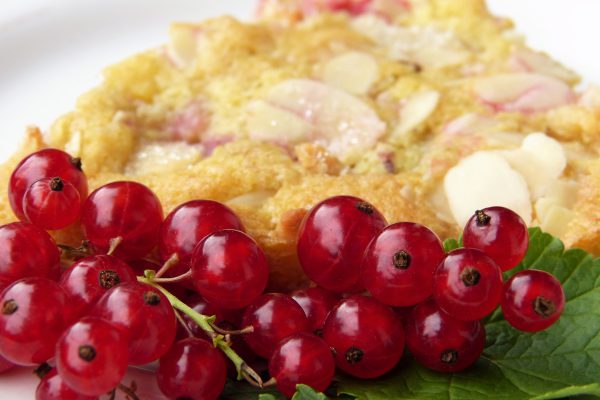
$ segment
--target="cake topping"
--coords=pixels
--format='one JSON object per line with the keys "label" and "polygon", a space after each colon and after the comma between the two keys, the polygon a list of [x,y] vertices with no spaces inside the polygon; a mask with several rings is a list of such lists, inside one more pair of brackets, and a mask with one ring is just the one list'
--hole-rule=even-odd
{"label": "cake topping", "polygon": [[530,195],[526,181],[521,174],[515,171],[503,157],[493,152],[487,151],[479,151],[461,160],[458,165],[450,169],[444,178],[444,188],[452,215],[457,223],[462,226],[472,215],[474,210],[484,208],[491,205],[501,205],[515,211],[528,225],[532,220],[532,207]]}
{"label": "cake topping", "polygon": [[489,105],[492,109],[499,111],[531,113],[543,111],[572,102],[575,97],[570,87],[561,80],[543,75],[531,73],[514,73],[512,74],[500,74],[475,80],[474,89],[476,95],[482,103]]}
{"label": "cake topping", "polygon": [[359,98],[337,88],[310,79],[289,79],[278,84],[271,88],[263,102],[250,104],[252,115],[249,120],[249,129],[252,137],[264,139],[268,137],[275,141],[290,142],[299,141],[304,137],[320,145],[345,162],[351,162],[359,158],[365,151],[374,147],[385,132],[386,125],[369,106]]}

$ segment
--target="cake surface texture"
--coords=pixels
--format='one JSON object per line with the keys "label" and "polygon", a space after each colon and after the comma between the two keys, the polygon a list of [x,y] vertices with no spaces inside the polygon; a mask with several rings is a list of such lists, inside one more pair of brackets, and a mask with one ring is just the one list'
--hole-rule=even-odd
{"label": "cake surface texture", "polygon": [[[600,87],[576,89],[580,77],[548,56],[526,47],[509,20],[491,15],[482,0],[373,0],[367,1],[263,0],[255,22],[243,22],[227,16],[196,23],[175,23],[170,27],[168,44],[133,56],[105,69],[103,83],[80,97],[74,110],[56,120],[47,132],[29,128],[21,148],[1,169],[0,180],[6,188],[13,168],[25,155],[45,147],[57,147],[81,158],[92,189],[115,180],[134,180],[145,184],[158,194],[166,213],[187,200],[212,199],[226,203],[239,214],[247,230],[265,250],[271,269],[271,288],[293,289],[306,283],[296,257],[296,232],[308,208],[332,195],[352,195],[368,200],[390,221],[415,221],[431,227],[441,238],[457,237],[465,221],[476,209],[497,204],[512,208],[531,226],[537,226],[563,239],[566,243],[600,255]],[[78,245],[83,238],[78,226],[52,233],[61,244]],[[15,220],[5,193],[0,199],[0,223]]]}

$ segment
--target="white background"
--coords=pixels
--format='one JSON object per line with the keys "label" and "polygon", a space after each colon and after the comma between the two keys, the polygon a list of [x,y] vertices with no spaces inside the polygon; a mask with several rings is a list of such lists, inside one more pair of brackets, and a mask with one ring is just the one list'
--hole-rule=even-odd
{"label": "white background", "polygon": [[[97,83],[103,66],[113,63],[132,53],[155,46],[165,41],[169,21],[196,21],[207,17],[228,13],[247,19],[251,17],[256,2],[249,0],[0,0],[0,160],[5,159],[16,147],[26,125],[35,124],[45,129],[57,116],[71,108],[78,94]],[[580,73],[586,81],[600,83],[600,52],[597,41],[600,36],[600,0],[489,0],[489,5],[496,14],[512,17],[517,25],[517,30],[527,36],[529,45],[545,51]],[[28,371],[0,376],[0,396],[1,400],[32,399],[36,381]],[[155,396],[145,397],[144,400],[154,400]]]}

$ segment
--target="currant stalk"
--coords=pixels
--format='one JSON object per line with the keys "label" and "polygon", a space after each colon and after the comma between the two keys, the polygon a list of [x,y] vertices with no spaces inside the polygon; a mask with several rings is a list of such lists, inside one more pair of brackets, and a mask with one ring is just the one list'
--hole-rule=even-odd
{"label": "currant stalk", "polygon": [[231,344],[227,339],[227,335],[220,334],[214,329],[213,324],[216,317],[203,315],[197,312],[176,297],[160,285],[153,281],[155,271],[147,270],[144,277],[138,276],[138,281],[152,286],[158,290],[167,298],[174,309],[183,313],[192,320],[212,338],[213,345],[218,348],[231,360],[235,367],[238,375],[238,379],[243,378],[254,386],[263,387],[263,382],[258,373],[248,366],[244,360],[231,348]]}

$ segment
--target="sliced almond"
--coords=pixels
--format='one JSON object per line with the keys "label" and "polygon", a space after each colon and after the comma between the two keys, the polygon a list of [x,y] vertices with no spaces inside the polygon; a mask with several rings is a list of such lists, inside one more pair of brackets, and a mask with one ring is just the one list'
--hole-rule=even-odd
{"label": "sliced almond", "polygon": [[527,136],[523,141],[519,149],[509,151],[505,151],[498,153],[509,162],[511,166],[523,176],[527,182],[533,199],[537,199],[546,194],[549,186],[558,179],[566,167],[567,161],[564,149],[560,143],[554,139],[542,133],[534,133]]}
{"label": "sliced almond", "polygon": [[274,195],[275,192],[271,191],[255,191],[238,196],[227,201],[226,200],[226,204],[230,206],[242,206],[249,207],[258,208],[262,207],[265,202]]}
{"label": "sliced almond", "polygon": [[279,143],[293,144],[308,140],[312,130],[312,126],[302,118],[295,114],[284,109],[261,100],[257,100],[249,103],[246,109],[247,113],[247,131],[250,137],[257,140],[261,140]]}
{"label": "sliced almond", "polygon": [[481,101],[500,111],[515,111],[527,113],[544,111],[556,107],[570,103],[574,100],[574,95],[570,87],[559,79],[535,73],[514,73],[512,74],[503,74],[477,79],[474,85],[475,93]]}
{"label": "sliced almond", "polygon": [[514,51],[509,58],[508,64],[510,68],[516,72],[533,72],[557,78],[568,83],[574,83],[579,79],[577,75],[560,64],[544,53],[538,52],[525,48],[519,48]]}
{"label": "sliced almond", "polygon": [[574,216],[574,212],[562,206],[555,205],[550,207],[540,222],[540,228],[544,231],[558,237],[563,237],[567,230],[570,223]]}
{"label": "sliced almond", "polygon": [[499,155],[492,152],[479,151],[463,159],[446,173],[444,180],[444,189],[452,215],[459,226],[464,226],[475,210],[491,206],[503,206],[513,210],[528,224],[532,221],[532,208],[530,196],[525,179],[511,167],[509,163]]}
{"label": "sliced almond", "polygon": [[350,51],[339,55],[328,61],[323,70],[322,79],[328,84],[353,94],[366,94],[374,82],[378,79],[379,73],[379,67],[374,57],[367,53],[356,51]]}
{"label": "sliced almond", "polygon": [[470,57],[470,53],[458,38],[450,31],[444,31],[431,26],[413,26],[409,28],[390,24],[375,15],[365,15],[355,19],[352,23],[353,28],[368,37],[387,50],[388,56],[395,60],[412,62],[425,67],[434,68],[441,68],[459,64],[464,62]]}
{"label": "sliced almond", "polygon": [[178,170],[189,167],[193,165],[202,159],[202,146],[198,145],[191,145],[183,141],[177,142],[150,142],[141,144],[136,152],[131,158],[125,169],[125,174],[130,175],[135,175],[153,173],[163,173],[170,170]]}
{"label": "sliced almond", "polygon": [[311,126],[310,139],[323,147],[343,161],[350,163],[357,161],[365,151],[374,147],[385,132],[387,126],[364,101],[344,91],[317,81],[305,79],[291,79],[282,82],[273,87],[269,92],[265,100],[272,105],[296,115]]}
{"label": "sliced almond", "polygon": [[169,33],[170,40],[167,46],[167,54],[170,60],[177,66],[183,68],[188,66],[194,62],[198,53],[198,48],[203,37],[202,32],[197,25],[182,23],[175,23],[170,26]]}
{"label": "sliced almond", "polygon": [[440,97],[439,92],[432,90],[425,90],[417,93],[407,98],[400,112],[400,119],[399,123],[394,130],[390,138],[392,142],[399,142],[408,133],[417,128],[426,121],[429,116],[434,112],[438,104]]}

